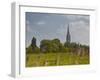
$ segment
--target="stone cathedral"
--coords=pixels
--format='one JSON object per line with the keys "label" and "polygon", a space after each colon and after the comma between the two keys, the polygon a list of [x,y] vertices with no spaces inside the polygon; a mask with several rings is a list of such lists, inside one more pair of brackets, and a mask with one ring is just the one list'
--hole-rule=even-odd
{"label": "stone cathedral", "polygon": [[72,42],[71,41],[71,37],[69,29],[69,23],[67,29],[66,41],[68,43]]}

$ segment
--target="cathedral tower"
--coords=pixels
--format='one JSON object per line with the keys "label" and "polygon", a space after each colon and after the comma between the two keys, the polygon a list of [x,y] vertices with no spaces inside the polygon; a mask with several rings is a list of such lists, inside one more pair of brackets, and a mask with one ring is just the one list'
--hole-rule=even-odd
{"label": "cathedral tower", "polygon": [[70,43],[71,39],[69,28],[69,23],[67,29],[66,41],[68,43]]}

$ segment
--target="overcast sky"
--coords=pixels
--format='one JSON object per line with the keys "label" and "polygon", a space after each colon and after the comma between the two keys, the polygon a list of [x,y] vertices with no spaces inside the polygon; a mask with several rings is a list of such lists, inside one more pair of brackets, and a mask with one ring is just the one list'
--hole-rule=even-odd
{"label": "overcast sky", "polygon": [[71,37],[71,42],[76,42],[82,44],[89,45],[89,20],[90,20],[88,15],[76,15],[72,14],[74,15],[66,14],[67,15],[63,14],[59,14],[43,13],[38,13],[30,12],[26,12],[25,16],[26,14],[26,47],[30,45],[33,35],[37,40],[37,44],[38,46],[40,45],[40,41],[44,39],[52,39],[56,38],[60,39],[60,40],[63,44],[66,40],[66,38],[68,23],[69,25],[69,29]]}

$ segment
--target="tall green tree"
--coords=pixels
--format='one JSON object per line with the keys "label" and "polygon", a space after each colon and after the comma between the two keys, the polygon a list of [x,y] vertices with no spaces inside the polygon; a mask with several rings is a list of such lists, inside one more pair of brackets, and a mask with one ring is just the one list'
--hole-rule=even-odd
{"label": "tall green tree", "polygon": [[40,49],[37,47],[36,43],[36,39],[37,38],[33,37],[30,45],[27,49],[26,47],[26,53],[40,53]]}
{"label": "tall green tree", "polygon": [[36,39],[33,35],[33,37],[31,41],[31,45],[33,48],[36,47]]}

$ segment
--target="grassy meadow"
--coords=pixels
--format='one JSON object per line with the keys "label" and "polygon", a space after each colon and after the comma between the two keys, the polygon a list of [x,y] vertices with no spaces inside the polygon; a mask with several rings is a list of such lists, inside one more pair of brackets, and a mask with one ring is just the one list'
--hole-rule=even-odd
{"label": "grassy meadow", "polygon": [[33,38],[30,45],[26,48],[26,59],[25,63],[26,61],[25,66],[28,67],[32,67],[47,66],[56,66],[71,65],[78,65],[85,64],[89,64],[89,46],[80,44],[78,43],[72,42],[74,43],[70,42],[60,43],[62,42],[58,39],[48,40],[44,39],[40,42],[40,46],[38,47],[36,44],[36,39],[34,36]]}
{"label": "grassy meadow", "polygon": [[68,65],[72,65],[85,64],[89,64],[89,55],[78,55],[71,53],[40,53],[36,54],[28,53],[30,54],[26,54],[26,67],[30,67],[43,66],[55,66]]}

